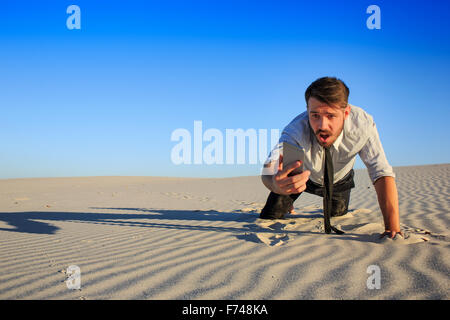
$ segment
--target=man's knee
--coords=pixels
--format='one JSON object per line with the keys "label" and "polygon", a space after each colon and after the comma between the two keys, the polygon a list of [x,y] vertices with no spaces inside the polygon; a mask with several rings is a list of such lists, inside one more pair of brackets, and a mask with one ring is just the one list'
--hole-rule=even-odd
{"label": "man's knee", "polygon": [[332,209],[331,216],[340,216],[345,215],[348,211],[349,202],[350,194],[350,190],[348,190],[348,191],[334,195],[332,201]]}
{"label": "man's knee", "polygon": [[280,219],[284,217],[284,215],[290,212],[293,206],[293,202],[297,199],[300,194],[293,194],[288,196],[286,195],[280,195],[270,191],[268,198],[264,207],[261,211],[260,216],[261,219]]}

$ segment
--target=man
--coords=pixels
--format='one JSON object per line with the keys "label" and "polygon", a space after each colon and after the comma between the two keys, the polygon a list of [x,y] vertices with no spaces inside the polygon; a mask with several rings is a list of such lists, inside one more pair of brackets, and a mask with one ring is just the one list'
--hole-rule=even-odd
{"label": "man", "polygon": [[[337,233],[344,233],[330,225],[330,217],[343,215],[347,213],[351,190],[354,186],[353,175],[353,167],[357,153],[367,167],[370,178],[375,188],[385,227],[385,231],[381,236],[389,235],[392,239],[397,234],[403,235],[400,230],[398,200],[394,173],[385,156],[373,118],[362,109],[348,104],[349,89],[344,82],[336,78],[324,77],[313,82],[306,90],[305,97],[307,110],[292,120],[283,130],[278,145],[271,153],[264,167],[262,178],[264,185],[271,191],[260,216],[264,219],[282,218],[287,212],[293,212],[293,203],[303,191],[324,197],[325,232],[330,233],[332,229]],[[293,170],[301,165],[300,160],[283,168],[282,155],[276,159],[278,149],[283,141],[304,149],[305,157],[303,165],[304,170],[301,174],[289,175]]]}

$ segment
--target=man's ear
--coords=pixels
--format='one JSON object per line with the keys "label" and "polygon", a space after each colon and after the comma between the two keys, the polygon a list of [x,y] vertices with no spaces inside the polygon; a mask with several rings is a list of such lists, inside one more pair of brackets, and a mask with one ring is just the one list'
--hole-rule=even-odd
{"label": "man's ear", "polygon": [[344,110],[344,120],[347,119],[348,115],[349,116],[351,109],[350,104],[347,104],[347,106]]}

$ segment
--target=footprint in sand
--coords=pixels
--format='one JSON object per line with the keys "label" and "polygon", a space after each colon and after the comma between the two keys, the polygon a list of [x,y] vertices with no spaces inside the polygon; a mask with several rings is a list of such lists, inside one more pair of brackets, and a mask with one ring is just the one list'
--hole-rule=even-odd
{"label": "footprint in sand", "polygon": [[256,233],[256,237],[263,243],[269,246],[278,246],[282,245],[288,241],[290,237],[286,234],[282,234],[264,233]]}
{"label": "footprint in sand", "polygon": [[291,234],[287,234],[290,231],[296,230],[300,225],[304,224],[304,222],[296,221],[301,219],[285,219],[275,220],[257,219],[256,222],[245,226],[252,232],[248,232],[243,235],[238,236],[239,239],[245,239],[245,240],[259,243],[263,243],[271,247],[284,245],[295,237]]}
{"label": "footprint in sand", "polygon": [[258,221],[257,224],[259,227],[275,231],[282,231],[285,225],[286,224],[276,221],[278,222],[274,222],[269,220],[270,221]]}

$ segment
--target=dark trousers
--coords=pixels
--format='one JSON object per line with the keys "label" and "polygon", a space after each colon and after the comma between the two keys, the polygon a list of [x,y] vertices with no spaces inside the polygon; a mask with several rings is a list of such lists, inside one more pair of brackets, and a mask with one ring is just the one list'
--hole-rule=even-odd
{"label": "dark trousers", "polygon": [[[265,219],[280,219],[284,217],[284,215],[288,213],[293,205],[293,203],[302,193],[287,195],[279,195],[271,191],[265,205],[260,214],[260,218]],[[354,176],[353,168],[343,179],[333,185],[332,206],[331,216],[340,216],[345,214],[348,212],[348,208],[351,188],[355,187],[353,178]],[[323,197],[323,189],[324,187],[309,180],[307,180],[305,192]]]}

